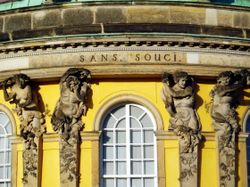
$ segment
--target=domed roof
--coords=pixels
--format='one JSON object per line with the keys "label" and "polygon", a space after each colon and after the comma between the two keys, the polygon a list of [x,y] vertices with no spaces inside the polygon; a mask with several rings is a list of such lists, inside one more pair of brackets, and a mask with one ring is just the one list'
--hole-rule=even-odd
{"label": "domed roof", "polygon": [[[29,7],[41,6],[51,4],[63,4],[67,3],[67,4],[71,3],[93,3],[98,2],[99,5],[101,1],[95,0],[79,0],[75,2],[75,0],[0,0],[0,11]],[[193,3],[198,4],[196,3],[207,4],[222,5],[231,6],[235,6],[250,7],[250,1],[248,0],[198,0],[158,0],[155,2],[160,3],[181,3],[179,2],[188,3]],[[142,5],[143,0],[111,0],[115,3],[116,1],[120,3],[123,2],[136,4],[136,2],[138,2]],[[104,4],[108,2],[110,4],[111,1],[106,0],[105,2],[105,0],[101,2]],[[150,3],[153,3],[153,0],[150,0]],[[147,1],[148,0],[143,1],[146,3]]]}

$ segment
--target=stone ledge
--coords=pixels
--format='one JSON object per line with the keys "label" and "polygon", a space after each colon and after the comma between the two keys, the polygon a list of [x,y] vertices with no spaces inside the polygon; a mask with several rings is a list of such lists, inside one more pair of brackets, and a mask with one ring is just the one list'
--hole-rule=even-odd
{"label": "stone ledge", "polygon": [[[54,6],[54,8],[46,8],[38,10],[34,9],[26,12],[18,12],[0,15],[0,32],[9,34],[10,36],[14,31],[16,35],[19,31],[30,31],[30,36],[23,34],[23,39],[28,38],[33,38],[45,36],[50,36],[50,33],[46,33],[46,29],[53,28],[57,28],[57,33],[61,33],[58,35],[81,34],[91,34],[96,33],[103,34],[102,25],[104,25],[104,32],[111,33],[115,32],[122,33],[128,32],[133,33],[143,32],[150,33],[156,32],[167,33],[181,33],[198,35],[203,34],[214,36],[237,37],[244,38],[249,37],[248,31],[250,28],[250,11],[237,10],[231,9],[220,9],[197,6],[169,5],[142,5],[124,6],[120,5],[104,6],[94,5],[96,6],[80,6],[76,7],[72,6]],[[13,39],[22,40],[21,34],[17,34],[20,36],[14,36]],[[82,29],[84,24],[87,29]],[[32,33],[38,31],[37,35]],[[44,30],[45,34],[40,33]]]}
{"label": "stone ledge", "polygon": [[204,79],[213,79],[215,80],[219,73],[226,70],[233,71],[240,70],[240,68],[221,67],[215,66],[207,66],[203,65],[197,66],[186,66],[182,64],[180,65],[154,65],[156,64],[150,65],[145,64],[137,65],[110,65],[108,66],[104,64],[97,66],[85,65],[56,67],[54,68],[46,68],[28,69],[9,71],[0,72],[0,81],[7,79],[10,75],[15,74],[23,73],[28,75],[32,79],[39,82],[48,81],[58,81],[67,69],[74,67],[85,68],[90,70],[93,78],[97,79],[100,78],[128,78],[128,76],[131,78],[143,78],[141,79],[150,78],[161,78],[163,73],[163,72],[167,71],[171,73],[175,72],[176,70],[185,71],[189,73],[190,75]]}
{"label": "stone ledge", "polygon": [[17,40],[31,38],[37,38],[46,37],[50,37],[54,35],[54,30],[49,28],[48,29],[44,29],[30,30],[23,30],[13,31],[12,34],[12,38],[13,40]]}
{"label": "stone ledge", "polygon": [[99,24],[90,24],[92,25],[88,24],[90,25],[85,25],[71,26],[59,27],[55,28],[55,34],[58,35],[71,35],[84,34],[88,34],[101,33],[102,31],[101,25]]}

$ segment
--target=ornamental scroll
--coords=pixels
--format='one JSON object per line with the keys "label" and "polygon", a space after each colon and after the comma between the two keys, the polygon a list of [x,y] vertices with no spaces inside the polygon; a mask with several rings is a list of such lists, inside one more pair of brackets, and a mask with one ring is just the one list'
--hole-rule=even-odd
{"label": "ornamental scroll", "polygon": [[194,106],[195,95],[194,90],[194,83],[193,78],[189,76],[186,72],[176,72],[172,75],[168,73],[164,73],[163,77],[163,81],[162,98],[166,108],[170,115],[171,116],[169,129],[172,129],[179,138],[180,158],[180,181],[182,187],[194,187],[198,186],[198,146],[201,140],[201,134],[200,132],[201,126],[199,118]]}
{"label": "ornamental scroll", "polygon": [[4,99],[6,100],[16,104],[16,108],[14,110],[19,117],[20,121],[20,134],[24,140],[23,163],[23,182],[25,187],[30,186],[40,186],[40,176],[38,176],[39,172],[37,171],[41,170],[40,160],[43,159],[39,156],[42,151],[42,136],[46,129],[44,125],[45,121],[44,118],[44,114],[40,112],[39,108],[38,99],[38,94],[34,88],[30,79],[27,75],[23,74],[18,74],[5,80],[3,83]]}
{"label": "ornamental scroll", "polygon": [[218,150],[218,154],[219,162],[218,167],[219,171],[220,183],[219,185],[222,187],[236,187],[236,159],[235,161],[236,154],[235,150],[236,138],[240,128],[237,117],[237,112],[234,110],[237,108],[239,92],[241,90],[250,83],[250,73],[246,70],[236,72],[226,71],[219,74],[216,85],[210,93],[210,95],[212,98],[211,115],[212,119],[212,124],[215,130],[216,134],[216,138]]}
{"label": "ornamental scroll", "polygon": [[80,135],[80,131],[83,129],[84,125],[81,120],[82,115],[85,115],[87,111],[87,97],[90,90],[90,85],[89,83],[91,79],[90,73],[91,72],[85,69],[75,68],[71,68],[64,74],[60,81],[60,98],[56,105],[55,109],[52,116],[51,121],[54,130],[59,134],[60,138],[60,163],[61,183],[61,187],[72,186],[79,186],[79,165],[80,143],[81,142]]}

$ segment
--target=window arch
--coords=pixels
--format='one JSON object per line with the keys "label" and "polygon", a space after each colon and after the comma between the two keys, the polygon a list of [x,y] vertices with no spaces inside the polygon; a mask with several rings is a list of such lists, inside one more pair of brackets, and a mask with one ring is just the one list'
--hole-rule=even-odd
{"label": "window arch", "polygon": [[12,126],[10,118],[4,112],[0,111],[0,187],[10,187],[11,185],[11,146],[9,136],[11,135],[12,131]]}
{"label": "window arch", "polygon": [[100,158],[101,170],[101,187],[157,187],[157,165],[156,144],[156,140],[154,132],[156,129],[155,121],[152,114],[143,106],[136,104],[122,104],[108,111],[102,121],[102,129]]}

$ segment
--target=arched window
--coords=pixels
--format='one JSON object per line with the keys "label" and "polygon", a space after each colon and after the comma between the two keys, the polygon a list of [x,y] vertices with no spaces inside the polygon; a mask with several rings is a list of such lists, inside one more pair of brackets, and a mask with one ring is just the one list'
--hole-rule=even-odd
{"label": "arched window", "polygon": [[11,185],[11,150],[9,136],[10,136],[12,131],[11,126],[11,122],[7,115],[3,112],[0,112],[0,187],[10,187]]}
{"label": "arched window", "polygon": [[155,121],[151,113],[145,108],[136,104],[123,104],[113,109],[107,113],[102,122],[102,130],[100,158],[101,170],[101,187],[157,187],[157,169],[156,140],[154,132],[155,128],[156,128]]}
{"label": "arched window", "polygon": [[[246,142],[247,144],[247,162],[248,178],[248,186],[250,183],[250,137],[248,137]],[[247,118],[246,119],[244,123],[245,127],[245,132],[250,133],[250,111],[249,109],[246,115]]]}

